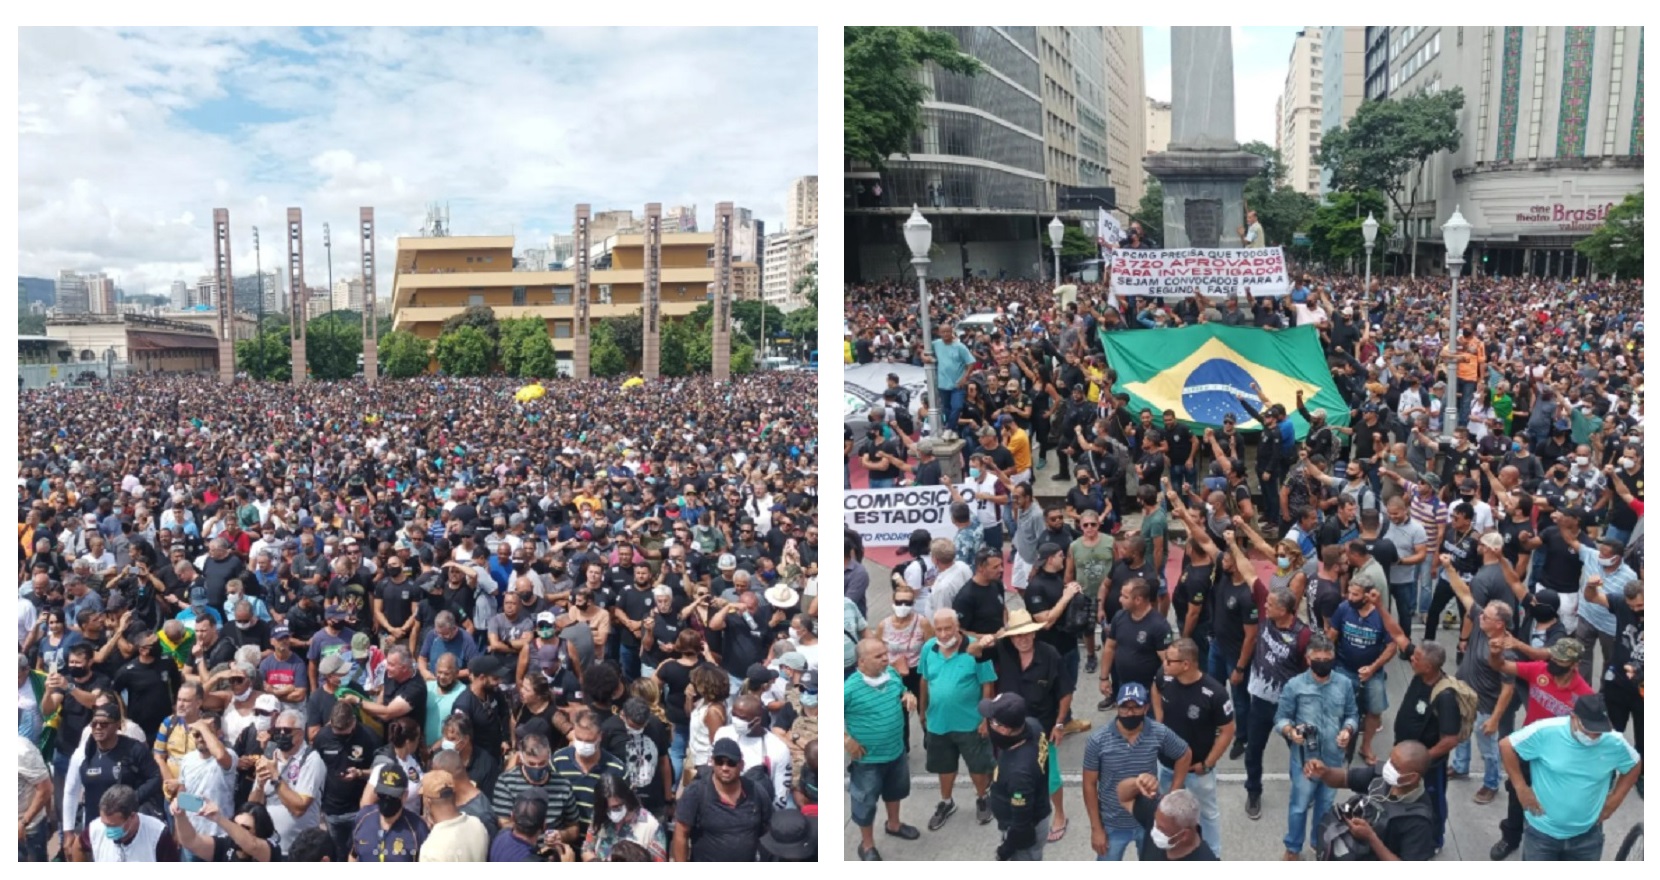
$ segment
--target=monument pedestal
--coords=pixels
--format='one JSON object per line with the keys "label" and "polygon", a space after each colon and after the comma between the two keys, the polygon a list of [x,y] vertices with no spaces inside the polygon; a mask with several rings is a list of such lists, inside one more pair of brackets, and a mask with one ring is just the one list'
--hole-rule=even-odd
{"label": "monument pedestal", "polygon": [[1169,248],[1216,248],[1241,246],[1236,228],[1244,224],[1244,182],[1262,171],[1266,161],[1257,155],[1237,150],[1210,150],[1174,149],[1143,158],[1143,167],[1161,182],[1163,193],[1164,247]]}

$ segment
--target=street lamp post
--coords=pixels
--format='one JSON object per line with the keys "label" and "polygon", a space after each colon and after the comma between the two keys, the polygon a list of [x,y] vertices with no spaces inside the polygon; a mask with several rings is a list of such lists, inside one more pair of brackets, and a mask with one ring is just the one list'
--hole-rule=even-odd
{"label": "street lamp post", "polygon": [[1048,225],[1048,231],[1054,259],[1055,270],[1054,275],[1054,284],[1058,288],[1061,284],[1060,263],[1060,249],[1064,236],[1065,226],[1059,219],[1057,214]]}
{"label": "street lamp post", "polygon": [[332,298],[333,294],[332,277],[332,252],[329,225],[326,221],[323,225],[324,244],[327,260],[327,272],[329,289],[326,301],[326,312],[332,316]]}
{"label": "street lamp post", "polygon": [[1362,226],[1365,254],[1365,285],[1363,289],[1363,298],[1370,298],[1371,294],[1370,287],[1370,263],[1379,225],[1369,210],[1367,217]]}
{"label": "street lamp post", "polygon": [[1448,270],[1451,277],[1451,291],[1449,311],[1449,352],[1451,356],[1448,365],[1446,400],[1443,407],[1442,424],[1442,436],[1450,440],[1459,415],[1457,406],[1458,302],[1458,280],[1464,261],[1464,254],[1470,238],[1471,226],[1462,215],[1456,204],[1454,213],[1442,227]]}
{"label": "street lamp post", "polygon": [[[913,257],[912,264],[918,277],[920,306],[919,314],[925,352],[932,353],[932,334],[929,299],[926,276],[931,261],[929,257],[932,241],[932,227],[922,216],[918,208],[913,204],[913,213],[903,226],[904,237]],[[930,359],[924,363],[929,407],[930,436],[940,438],[943,427],[940,416],[942,401],[939,394],[937,364]]]}
{"label": "street lamp post", "polygon": [[[264,370],[263,355],[263,317],[264,313],[263,294],[263,280],[260,255],[259,233],[257,227],[253,227],[253,241],[256,257],[256,348],[261,370]],[[234,322],[234,280],[232,301]]]}

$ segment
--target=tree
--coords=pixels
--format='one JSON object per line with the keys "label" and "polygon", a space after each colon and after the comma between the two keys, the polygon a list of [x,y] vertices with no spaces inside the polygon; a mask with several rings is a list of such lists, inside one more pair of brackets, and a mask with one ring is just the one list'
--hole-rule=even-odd
{"label": "tree", "polygon": [[358,370],[358,358],[363,352],[361,321],[350,323],[337,319],[330,315],[323,315],[307,323],[306,357],[313,378],[322,381],[340,380],[352,377]]}
{"label": "tree", "polygon": [[1610,210],[1600,226],[1574,247],[1588,258],[1598,270],[1630,277],[1641,277],[1643,273],[1643,190],[1628,194],[1621,203]]}
{"label": "tree", "polygon": [[[643,363],[644,334],[643,311],[623,316],[604,319],[594,324],[595,329],[603,327],[627,363]],[[662,318],[660,313],[660,330],[662,326]]]}
{"label": "tree", "polygon": [[802,277],[796,280],[793,290],[794,295],[807,303],[807,307],[816,310],[818,302],[818,261],[812,261],[805,267]]}
{"label": "tree", "polygon": [[948,72],[972,77],[981,67],[975,59],[961,52],[955,39],[947,33],[912,26],[894,27],[856,26],[844,28],[844,158],[882,170],[888,157],[895,154],[908,155],[912,137],[922,126],[921,103],[929,92],[920,75],[923,63],[931,61]]}
{"label": "tree", "polygon": [[463,325],[451,331],[442,333],[438,339],[435,349],[435,356],[440,366],[448,375],[461,377],[485,375],[491,369],[495,346],[482,328],[472,325]]}
{"label": "tree", "polygon": [[531,379],[550,378],[558,375],[557,357],[551,342],[544,329],[539,335],[522,337],[518,342],[518,377]]}
{"label": "tree", "polygon": [[1163,215],[1164,211],[1162,187],[1162,183],[1155,177],[1148,175],[1146,179],[1146,188],[1138,206],[1136,220],[1140,221],[1144,234],[1144,240],[1150,241],[1162,246],[1164,242]]}
{"label": "tree", "polygon": [[408,331],[393,331],[380,340],[377,349],[382,370],[389,378],[408,378],[425,373],[429,366],[431,358],[431,343]]}
{"label": "tree", "polygon": [[468,307],[463,311],[445,320],[441,329],[441,335],[466,326],[472,326],[484,332],[493,344],[500,341],[501,329],[493,309],[488,306],[477,305]]}
{"label": "tree", "polygon": [[1064,230],[1061,252],[1063,262],[1096,259],[1100,257],[1100,248],[1098,240],[1078,226],[1067,225]]}
{"label": "tree", "polygon": [[20,302],[18,314],[18,335],[23,336],[45,336],[45,314],[35,314],[28,311],[26,304]]}
{"label": "tree", "polygon": [[[736,329],[733,336],[734,346],[739,341],[746,341],[759,348],[763,308],[763,303],[757,300],[745,300],[732,303],[732,315],[734,322],[741,323],[741,330]],[[764,308],[768,336],[776,336],[778,330],[786,329],[786,315],[774,306],[767,304]],[[705,302],[697,307],[688,317],[703,333],[708,333],[713,319],[713,309],[710,303]]]}
{"label": "tree", "polygon": [[247,373],[256,380],[286,382],[292,379],[292,349],[287,328],[274,330],[268,329],[263,335],[239,341],[235,345],[236,369]]}
{"label": "tree", "polygon": [[537,346],[551,348],[545,323],[542,319],[534,317],[499,321],[500,336],[496,350],[496,361],[506,375],[522,377],[528,375],[524,370],[524,358],[536,355]]}
{"label": "tree", "polygon": [[628,362],[622,350],[613,337],[613,329],[605,320],[594,324],[591,332],[590,361],[590,370],[593,375],[601,377],[613,377],[621,374],[627,370]]}
{"label": "tree", "polygon": [[818,265],[816,261],[808,264],[802,278],[798,279],[795,286],[795,293],[806,301],[806,305],[784,315],[783,330],[795,340],[798,346],[804,346],[808,349],[816,347],[818,306]]}
{"label": "tree", "polygon": [[750,344],[740,342],[734,347],[729,365],[731,375],[742,375],[754,372],[756,366],[755,349]]}
{"label": "tree", "polygon": [[678,377],[687,375],[687,352],[691,337],[695,332],[688,318],[665,321],[661,339],[660,368],[662,375]]}
{"label": "tree", "polygon": [[1279,151],[1259,140],[1242,145],[1241,150],[1261,157],[1266,161],[1263,171],[1247,180],[1244,189],[1244,199],[1247,207],[1256,211],[1264,230],[1265,244],[1289,246],[1296,232],[1306,230],[1306,224],[1320,204],[1313,196],[1295,191],[1286,182],[1286,168]]}
{"label": "tree", "polygon": [[[1363,225],[1369,211],[1375,219],[1387,215],[1387,201],[1383,195],[1375,191],[1332,193],[1330,202],[1319,207],[1309,219],[1307,231],[1311,241],[1311,251],[1314,258],[1331,266],[1346,264],[1357,258],[1364,259]],[[1377,242],[1385,241],[1394,227],[1380,219]]]}
{"label": "tree", "polygon": [[[1462,90],[1456,87],[1432,94],[1421,91],[1403,99],[1364,102],[1347,124],[1324,135],[1319,162],[1331,172],[1330,188],[1335,191],[1354,192],[1373,190],[1383,193],[1396,210],[1396,218],[1411,218],[1422,189],[1421,180],[1429,158],[1440,152],[1458,150],[1462,134],[1457,117],[1465,102]],[[1417,241],[1412,222],[1404,223],[1415,275]]]}

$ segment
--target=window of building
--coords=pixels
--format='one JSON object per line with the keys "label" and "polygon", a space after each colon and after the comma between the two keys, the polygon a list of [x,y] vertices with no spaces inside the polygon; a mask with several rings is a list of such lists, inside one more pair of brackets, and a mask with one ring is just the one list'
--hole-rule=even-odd
{"label": "window of building", "polygon": [[555,321],[553,328],[553,338],[560,339],[567,339],[572,338],[573,332],[573,326],[571,321]]}
{"label": "window of building", "polygon": [[554,305],[571,305],[573,302],[573,287],[568,285],[557,285],[552,288],[553,299]]}
{"label": "window of building", "polygon": [[468,306],[483,306],[485,298],[483,292],[470,292],[468,295]]}
{"label": "window of building", "polygon": [[522,306],[526,305],[526,288],[523,286],[514,286],[512,294],[512,304],[516,306]]}
{"label": "window of building", "polygon": [[465,262],[469,264],[473,263],[475,259],[471,256],[465,257]]}

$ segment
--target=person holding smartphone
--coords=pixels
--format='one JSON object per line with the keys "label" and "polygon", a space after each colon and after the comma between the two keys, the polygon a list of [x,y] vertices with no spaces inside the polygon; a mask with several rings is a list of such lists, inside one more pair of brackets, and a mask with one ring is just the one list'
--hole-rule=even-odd
{"label": "person holding smartphone", "polygon": [[[264,807],[250,804],[248,811],[229,817],[220,812],[216,802],[183,792],[172,804],[170,810],[175,819],[176,835],[182,861],[236,862],[241,861],[271,862],[281,860],[281,853],[271,819]],[[204,825],[211,829],[211,833],[204,833],[198,829]]]}

